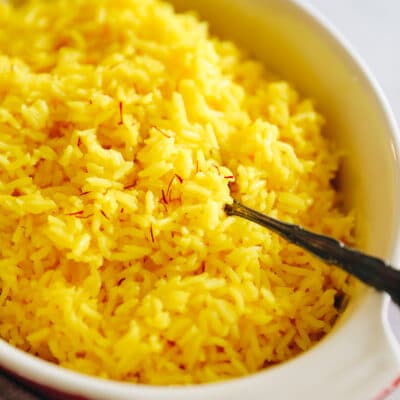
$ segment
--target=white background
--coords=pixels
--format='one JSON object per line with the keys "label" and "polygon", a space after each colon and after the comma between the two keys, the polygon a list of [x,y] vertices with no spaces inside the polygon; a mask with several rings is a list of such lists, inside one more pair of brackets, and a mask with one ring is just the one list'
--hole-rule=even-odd
{"label": "white background", "polygon": [[[399,126],[400,124],[400,0],[301,0],[305,3],[311,4],[325,16],[345,37],[364,60],[382,87],[395,113]],[[396,336],[400,342],[400,310],[393,305],[390,311],[391,325]],[[389,400],[400,400],[400,390],[396,393]]]}

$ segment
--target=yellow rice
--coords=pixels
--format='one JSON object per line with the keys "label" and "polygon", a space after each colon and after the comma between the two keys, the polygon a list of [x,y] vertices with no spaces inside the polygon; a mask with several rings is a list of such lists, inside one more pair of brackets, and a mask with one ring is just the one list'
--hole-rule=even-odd
{"label": "yellow rice", "polygon": [[339,157],[321,132],[324,120],[309,99],[302,98],[289,83],[278,79],[232,43],[210,36],[207,25],[192,14],[177,14],[170,5],[158,0],[33,0],[22,6],[0,5],[0,336],[19,348],[64,367],[105,378],[160,385],[209,382],[248,374],[288,359],[310,348],[330,330],[339,313],[334,298],[351,293],[352,285],[345,273],[330,267],[257,225],[224,214],[222,206],[234,197],[267,214],[351,242],[354,217],[339,210],[340,197],[330,185],[338,170]]}

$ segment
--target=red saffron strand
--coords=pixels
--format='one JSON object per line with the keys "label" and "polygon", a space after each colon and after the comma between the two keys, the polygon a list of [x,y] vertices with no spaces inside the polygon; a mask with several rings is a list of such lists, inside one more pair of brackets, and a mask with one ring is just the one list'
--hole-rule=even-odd
{"label": "red saffron strand", "polygon": [[167,138],[171,138],[173,137],[169,135],[163,131],[160,130],[161,134],[162,134]]}
{"label": "red saffron strand", "polygon": [[163,135],[168,138],[172,138],[172,136],[166,133],[163,129],[157,127],[157,126],[153,126],[151,127],[155,129]]}
{"label": "red saffron strand", "polygon": [[17,197],[21,196],[23,194],[18,188],[14,188],[14,189],[11,194],[12,196]]}
{"label": "red saffron strand", "polygon": [[118,280],[117,285],[118,286],[120,286],[126,279],[127,278],[122,278]]}
{"label": "red saffron strand", "polygon": [[124,187],[125,190],[131,189],[131,188],[135,187],[136,183],[132,183],[132,184],[125,186]]}
{"label": "red saffron strand", "polygon": [[103,210],[100,210],[101,214],[108,220],[109,220],[109,218]]}
{"label": "red saffron strand", "polygon": [[168,208],[167,204],[165,204],[162,198],[159,200],[159,203],[163,206],[166,213],[168,213]]}
{"label": "red saffron strand", "polygon": [[206,268],[206,266],[204,260],[201,264],[201,272],[204,273]]}
{"label": "red saffron strand", "polygon": [[119,103],[119,104],[120,122],[119,120],[118,125],[122,125],[124,124],[123,115],[123,103],[121,100]]}
{"label": "red saffron strand", "polygon": [[78,195],[80,196],[84,196],[91,193],[90,191],[84,191],[86,192],[82,192]]}
{"label": "red saffron strand", "polygon": [[84,213],[84,210],[79,210],[79,211],[68,213],[64,215],[71,216],[76,216],[80,215]]}
{"label": "red saffron strand", "polygon": [[213,163],[213,167],[217,170],[218,174],[220,174],[220,170],[218,166],[214,164]]}
{"label": "red saffron strand", "polygon": [[154,244],[155,241],[153,229],[153,227],[151,224],[150,229],[151,239]]}
{"label": "red saffron strand", "polygon": [[81,138],[79,135],[77,142],[77,146],[80,146],[81,144]]}
{"label": "red saffron strand", "polygon": [[181,177],[177,174],[175,174],[175,176],[179,181],[182,185],[183,182],[183,178]]}
{"label": "red saffron strand", "polygon": [[224,176],[225,179],[232,179],[235,177],[232,175],[228,175],[230,176]]}
{"label": "red saffron strand", "polygon": [[162,197],[162,201],[166,206],[168,203],[167,199],[164,189],[161,190]]}

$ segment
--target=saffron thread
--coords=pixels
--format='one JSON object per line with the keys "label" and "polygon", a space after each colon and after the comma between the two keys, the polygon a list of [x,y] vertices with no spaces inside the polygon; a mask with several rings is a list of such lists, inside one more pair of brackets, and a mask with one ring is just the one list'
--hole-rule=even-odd
{"label": "saffron thread", "polygon": [[101,214],[108,220],[109,220],[109,218],[103,210],[100,210]]}
{"label": "saffron thread", "polygon": [[64,215],[71,216],[76,216],[81,215],[85,212],[83,210],[79,210],[79,211],[68,213]]}
{"label": "saffron thread", "polygon": [[151,239],[154,244],[155,241],[153,229],[153,227],[151,224],[150,229]]}
{"label": "saffron thread", "polygon": [[161,190],[162,197],[162,201],[166,206],[168,203],[167,199],[164,189]]}
{"label": "saffron thread", "polygon": [[175,174],[176,177],[182,185],[183,182],[183,178],[181,177],[177,174]]}
{"label": "saffron thread", "polygon": [[121,100],[119,103],[119,104],[120,122],[119,120],[118,125],[122,125],[124,124],[123,115],[123,103]]}
{"label": "saffron thread", "polygon": [[168,138],[172,138],[172,136],[166,133],[163,129],[157,127],[157,126],[153,126],[151,127],[155,129],[163,135]]}
{"label": "saffron thread", "polygon": [[125,186],[124,187],[125,190],[131,189],[131,188],[135,187],[136,183],[132,183],[132,184]]}

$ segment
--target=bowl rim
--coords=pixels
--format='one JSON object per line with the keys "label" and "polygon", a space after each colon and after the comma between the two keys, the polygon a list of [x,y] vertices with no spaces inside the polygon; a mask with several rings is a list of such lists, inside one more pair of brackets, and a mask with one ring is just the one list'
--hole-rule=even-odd
{"label": "bowl rim", "polygon": [[[140,395],[142,399],[161,397],[170,399],[179,398],[176,396],[195,394],[204,399],[209,394],[213,394],[215,390],[220,390],[229,387],[231,391],[237,384],[252,384],[255,379],[269,373],[267,371],[261,371],[245,376],[223,381],[185,386],[159,386],[144,384],[139,384],[109,380],[73,371],[36,357],[17,348],[0,339],[0,367],[9,373],[25,381],[62,392],[69,396],[74,395],[91,397],[98,395],[102,398],[113,398],[117,394],[123,398],[128,398],[136,394]],[[368,85],[370,91],[375,97],[388,126],[388,139],[392,145],[394,161],[400,166],[400,132],[392,109],[380,85],[362,58],[350,43],[328,19],[314,6],[301,0],[285,0],[288,4],[301,13],[311,18],[318,28],[326,33],[347,56]],[[390,299],[388,295],[382,294],[379,299],[381,303],[381,320],[390,345],[400,359],[400,348],[394,335],[391,330],[387,315]],[[390,260],[394,262],[400,262],[400,207],[397,211],[393,241],[390,247]],[[292,359],[277,365],[273,369],[284,368],[287,364],[311,352],[309,350]],[[400,169],[396,176],[397,190],[400,199]],[[388,381],[388,387],[383,389],[381,394],[377,394],[377,399],[390,388],[391,391],[395,389]],[[400,385],[399,378],[395,382]]]}

